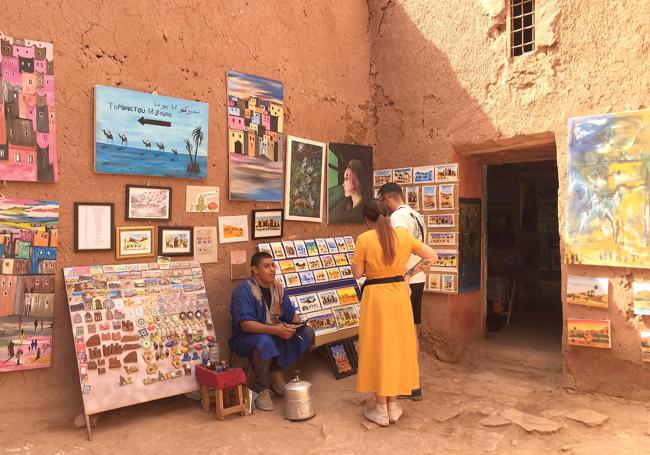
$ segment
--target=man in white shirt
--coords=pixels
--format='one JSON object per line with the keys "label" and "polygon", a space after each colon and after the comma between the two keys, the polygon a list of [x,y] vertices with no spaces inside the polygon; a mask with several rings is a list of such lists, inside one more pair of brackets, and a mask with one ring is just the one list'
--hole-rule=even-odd
{"label": "man in white shirt", "polygon": [[[378,192],[378,198],[386,204],[390,212],[391,224],[393,228],[401,227],[406,228],[411,235],[424,243],[425,230],[424,217],[405,203],[402,188],[396,183],[391,182],[383,185]],[[416,328],[421,323],[421,308],[422,298],[426,277],[422,271],[418,271],[410,276],[409,282],[411,290],[411,300]],[[407,264],[406,269],[408,272],[420,262],[421,258],[412,254]],[[421,387],[412,391],[410,398],[415,401],[422,400],[422,396]]]}

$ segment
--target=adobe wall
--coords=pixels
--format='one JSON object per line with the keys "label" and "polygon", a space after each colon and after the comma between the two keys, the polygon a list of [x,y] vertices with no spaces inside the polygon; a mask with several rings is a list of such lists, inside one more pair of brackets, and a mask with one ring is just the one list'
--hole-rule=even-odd
{"label": "adobe wall", "polygon": [[[383,166],[453,161],[453,148],[459,144],[482,144],[502,139],[548,132],[555,133],[560,186],[559,200],[560,226],[564,226],[564,212],[566,196],[567,121],[569,117],[644,108],[648,106],[650,87],[650,40],[650,2],[641,2],[630,8],[619,2],[574,2],[567,0],[537,3],[536,24],[536,51],[512,60],[508,58],[504,0],[475,0],[462,2],[370,0],[372,52],[371,74],[375,92],[377,131],[377,151]],[[609,318],[612,322],[613,345],[611,350],[566,347],[566,333],[563,346],[567,384],[583,390],[597,390],[618,395],[646,396],[650,372],[640,359],[639,322],[632,319],[630,291],[625,287],[626,279],[614,278],[613,301],[607,311],[564,305],[564,317]],[[483,302],[467,303],[465,296],[461,305],[454,306],[454,298],[432,295],[425,297],[423,328],[437,351],[448,351],[444,344],[450,337],[457,339],[457,327],[469,334],[465,340],[481,336],[476,326],[467,320],[482,317]],[[567,272],[584,272],[608,277],[621,277],[626,271],[614,268],[570,267]],[[650,278],[650,271],[631,270],[634,279]],[[458,346],[451,351],[463,351]]]}
{"label": "adobe wall", "polygon": [[[373,108],[369,80],[370,39],[368,32],[368,11],[365,2],[332,1],[307,3],[294,0],[258,2],[223,2],[197,1],[189,3],[163,0],[100,2],[92,8],[81,0],[64,0],[56,2],[4,2],[0,30],[6,35],[54,43],[59,170],[59,184],[6,183],[0,189],[3,196],[58,200],[61,204],[59,251],[54,319],[52,368],[0,375],[0,393],[4,410],[41,409],[41,418],[73,416],[83,408],[61,270],[66,266],[116,263],[113,253],[73,253],[73,202],[78,201],[115,202],[116,226],[137,225],[143,222],[124,222],[124,188],[126,184],[173,186],[173,219],[165,225],[217,225],[216,215],[185,213],[185,185],[207,184],[221,187],[221,215],[251,214],[253,208],[277,207],[281,204],[230,203],[227,198],[226,99],[226,69],[231,68],[285,82],[285,133],[315,140],[374,144]],[[103,175],[93,173],[94,103],[93,87],[99,84],[203,101],[209,103],[209,172],[207,181]],[[217,333],[223,347],[230,333],[229,301],[234,282],[230,280],[229,250],[247,248],[250,257],[254,243],[219,246],[219,263],[204,265],[205,281]],[[325,224],[286,222],[285,238],[320,237],[331,232]],[[356,236],[363,228],[341,226],[336,231]]]}

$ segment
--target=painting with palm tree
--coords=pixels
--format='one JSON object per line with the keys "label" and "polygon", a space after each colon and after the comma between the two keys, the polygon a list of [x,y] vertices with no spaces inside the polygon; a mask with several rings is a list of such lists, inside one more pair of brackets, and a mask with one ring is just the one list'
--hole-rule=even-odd
{"label": "painting with palm tree", "polygon": [[582,276],[567,275],[567,295],[566,300],[568,304],[574,304],[600,308],[608,308],[608,298],[609,282],[607,278],[597,278]]}
{"label": "painting with palm tree", "polygon": [[231,200],[244,201],[259,201],[282,202],[283,176],[283,86],[281,82],[235,71],[229,70],[227,74],[229,183],[229,196]]}
{"label": "painting with palm tree", "polygon": [[142,175],[207,180],[208,138],[208,104],[200,102],[168,97],[111,87],[97,86],[95,90],[95,171],[99,173]]}

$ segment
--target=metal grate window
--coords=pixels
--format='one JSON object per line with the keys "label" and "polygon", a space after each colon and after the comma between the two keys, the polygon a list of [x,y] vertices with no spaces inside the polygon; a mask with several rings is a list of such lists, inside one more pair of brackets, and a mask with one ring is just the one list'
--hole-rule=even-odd
{"label": "metal grate window", "polygon": [[525,53],[533,51],[535,47],[535,35],[534,31],[535,21],[534,15],[535,7],[535,0],[510,0],[511,32],[511,53],[512,57],[521,55]]}

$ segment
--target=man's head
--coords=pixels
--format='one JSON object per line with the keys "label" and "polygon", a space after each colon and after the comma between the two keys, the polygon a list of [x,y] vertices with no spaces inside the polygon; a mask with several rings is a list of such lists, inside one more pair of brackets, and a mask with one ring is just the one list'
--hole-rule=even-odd
{"label": "man's head", "polygon": [[256,252],[251,258],[251,263],[250,261],[252,276],[261,284],[269,286],[274,283],[276,274],[275,265],[272,256],[266,252]]}
{"label": "man's head", "polygon": [[405,203],[401,186],[398,184],[393,182],[389,182],[381,186],[378,192],[378,197],[381,201],[385,203],[391,213],[399,207]]}

